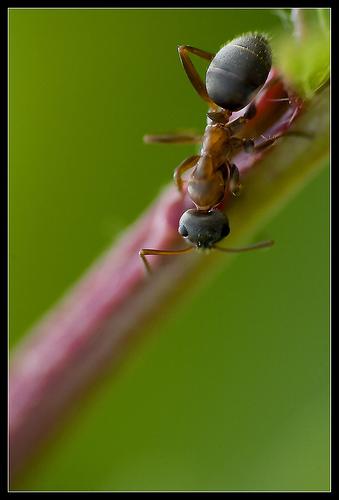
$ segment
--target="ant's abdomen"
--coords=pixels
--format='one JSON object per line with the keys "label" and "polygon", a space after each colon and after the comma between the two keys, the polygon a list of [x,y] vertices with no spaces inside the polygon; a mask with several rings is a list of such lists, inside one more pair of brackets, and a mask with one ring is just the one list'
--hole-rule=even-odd
{"label": "ant's abdomen", "polygon": [[266,81],[272,63],[271,50],[267,40],[263,35],[257,34],[247,34],[233,40],[219,50],[208,68],[206,76],[206,88],[209,96],[218,106],[231,111],[236,111],[241,109],[247,105],[254,97]]}

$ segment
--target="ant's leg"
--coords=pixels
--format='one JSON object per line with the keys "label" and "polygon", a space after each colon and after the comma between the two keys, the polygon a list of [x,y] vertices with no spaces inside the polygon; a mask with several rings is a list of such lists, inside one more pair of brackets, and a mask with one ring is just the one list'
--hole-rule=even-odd
{"label": "ant's leg", "polygon": [[186,73],[191,83],[200,97],[207,102],[212,109],[217,109],[217,107],[208,95],[205,84],[202,80],[199,74],[195,68],[190,58],[189,53],[191,53],[210,61],[214,58],[215,54],[210,53],[193,47],[184,45],[178,47],[179,56],[180,58]]}
{"label": "ant's leg", "polygon": [[229,141],[229,146],[232,150],[234,154],[238,149],[243,149],[247,153],[252,153],[255,149],[255,144],[253,140],[251,139],[244,138],[232,137]]}
{"label": "ant's leg", "polygon": [[220,168],[221,171],[224,179],[225,185],[227,184],[229,189],[234,196],[239,196],[242,186],[240,182],[240,174],[236,164],[224,163]]}
{"label": "ant's leg", "polygon": [[271,146],[280,138],[287,136],[294,136],[301,137],[307,139],[311,139],[313,138],[313,134],[301,131],[287,131],[287,132],[274,136],[265,140],[261,143],[257,145],[254,146],[252,150],[248,151],[249,152],[255,151],[254,152],[262,151]]}
{"label": "ant's leg", "polygon": [[186,159],[175,169],[174,174],[174,180],[177,186],[179,191],[182,192],[183,184],[181,177],[184,172],[193,167],[200,157],[200,155],[195,155]]}
{"label": "ant's leg", "polygon": [[274,144],[279,138],[287,136],[296,136],[305,138],[310,139],[314,136],[306,132],[300,131],[287,131],[287,132],[280,134],[264,140],[261,144],[256,145],[253,139],[242,138],[232,137],[230,140],[230,146],[236,153],[236,150],[242,148],[247,153],[259,152],[264,150],[268,148]]}
{"label": "ant's leg", "polygon": [[186,134],[165,134],[163,135],[145,135],[143,139],[145,143],[150,144],[154,143],[171,144],[200,144],[202,139],[202,135]]}
{"label": "ant's leg", "polygon": [[150,275],[152,273],[151,268],[149,263],[147,260],[146,255],[177,255],[186,253],[190,252],[195,248],[192,246],[187,248],[179,250],[162,250],[146,249],[142,249],[139,251],[139,255],[142,260],[146,270]]}
{"label": "ant's leg", "polygon": [[263,151],[273,145],[276,141],[278,139],[283,136],[275,136],[266,140],[259,144],[254,146],[253,149],[254,152],[258,152]]}
{"label": "ant's leg", "polygon": [[230,131],[232,135],[236,134],[243,126],[246,123],[256,115],[257,109],[255,104],[254,102],[249,105],[249,106],[243,116],[241,116],[237,118],[228,124],[227,127]]}
{"label": "ant's leg", "polygon": [[242,186],[240,182],[240,174],[238,169],[236,165],[231,163],[230,167],[230,171],[229,186],[230,190],[234,196],[239,196]]}

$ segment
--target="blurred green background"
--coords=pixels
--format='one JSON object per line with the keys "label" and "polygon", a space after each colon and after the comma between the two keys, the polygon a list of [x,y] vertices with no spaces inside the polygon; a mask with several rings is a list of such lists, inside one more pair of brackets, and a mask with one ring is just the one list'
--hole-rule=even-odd
{"label": "blurred green background", "polygon": [[[100,386],[20,483],[18,489],[51,490],[329,490],[329,176],[327,168],[257,236],[277,240],[272,251],[241,255],[216,273],[203,289],[196,290],[165,317],[128,359],[117,374]],[[97,10],[11,9],[9,27],[10,175],[10,346],[15,346],[31,325],[54,304],[116,236],[139,216],[166,183],[171,181],[173,168],[195,149],[190,146],[143,145],[142,136],[147,133],[162,133],[182,128],[204,129],[206,107],[192,89],[182,69],[176,47],[184,43],[213,52],[232,37],[248,30],[262,30],[271,33],[284,29],[276,13],[270,9],[208,10]]]}

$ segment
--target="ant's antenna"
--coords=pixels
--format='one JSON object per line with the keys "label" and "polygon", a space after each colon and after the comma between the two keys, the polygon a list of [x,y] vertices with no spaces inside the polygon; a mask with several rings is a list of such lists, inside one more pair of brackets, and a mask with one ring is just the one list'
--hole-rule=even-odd
{"label": "ant's antenna", "polygon": [[142,249],[139,251],[139,255],[141,258],[143,262],[148,273],[149,274],[153,273],[152,272],[151,267],[146,257],[148,255],[176,255],[188,253],[192,251],[195,247],[194,246],[190,246],[190,247],[182,249],[176,250],[166,250],[146,249]]}
{"label": "ant's antenna", "polygon": [[266,240],[268,241],[264,241],[256,243],[255,244],[244,247],[236,248],[225,248],[214,245],[213,248],[219,251],[224,252],[235,253],[240,252],[244,252],[272,246],[275,242],[272,240]]}
{"label": "ant's antenna", "polygon": [[[177,250],[167,250],[145,249],[140,249],[139,254],[143,262],[146,270],[148,274],[152,274],[152,270],[150,265],[146,257],[148,255],[178,255],[188,253],[192,251],[197,247],[191,246],[186,248]],[[269,247],[274,244],[274,240],[266,240],[246,247],[234,248],[224,248],[213,245],[212,248],[222,252],[236,253],[249,251],[257,249]]]}

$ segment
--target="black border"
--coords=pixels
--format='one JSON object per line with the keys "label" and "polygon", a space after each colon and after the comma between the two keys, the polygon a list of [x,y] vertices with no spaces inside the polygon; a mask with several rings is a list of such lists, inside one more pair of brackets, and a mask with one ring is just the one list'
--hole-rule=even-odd
{"label": "black border", "polygon": [[[76,0],[64,1],[60,0],[42,1],[37,0],[30,2],[24,0],[2,1],[0,6],[2,45],[2,74],[5,80],[2,89],[2,118],[3,132],[1,136],[3,143],[2,153],[1,184],[3,192],[1,199],[2,204],[1,211],[3,233],[5,237],[1,243],[1,247],[4,251],[4,256],[2,289],[4,293],[4,299],[2,303],[4,310],[2,317],[5,324],[1,337],[3,344],[1,351],[3,358],[1,365],[3,372],[3,380],[5,387],[4,417],[1,421],[7,423],[2,427],[3,431],[1,441],[4,454],[3,464],[8,462],[8,415],[7,411],[8,391],[8,338],[4,333],[8,328],[8,293],[9,289],[8,278],[8,154],[8,26],[9,10],[14,8],[29,9],[42,8],[46,9],[57,8],[90,8],[94,9],[107,8],[197,8],[291,8],[295,7],[306,8],[331,8],[331,25],[336,28],[336,6],[334,0],[319,0],[315,2],[302,0],[296,1],[290,0],[286,6],[280,1],[259,1],[255,3],[250,0],[230,0],[218,1],[214,0],[204,4],[196,0],[168,1],[135,1]],[[331,492],[300,492],[301,494],[322,495],[333,495],[336,491],[335,461],[336,449],[334,445],[335,428],[334,424],[335,420],[333,411],[334,401],[333,393],[335,365],[336,361],[334,357],[335,335],[331,335],[331,399],[332,403],[331,412],[331,448]],[[9,492],[8,476],[3,465],[0,476],[0,491],[5,494]],[[331,202],[335,198],[332,188],[333,184],[332,175],[336,169],[331,169]],[[336,96],[335,83],[331,85],[334,90],[331,96],[332,103]],[[335,63],[331,68],[331,79],[335,78]],[[247,493],[256,495],[275,492],[253,492]],[[276,492],[282,495],[298,492]],[[41,492],[49,496],[52,492]],[[208,493],[229,493],[227,492],[205,492]],[[332,141],[332,154],[335,148]],[[331,238],[332,255],[334,254]],[[334,47],[334,36],[331,43]],[[247,492],[238,492],[242,495]],[[332,215],[332,204],[330,210]],[[310,206],[310,217],[312,211]]]}

